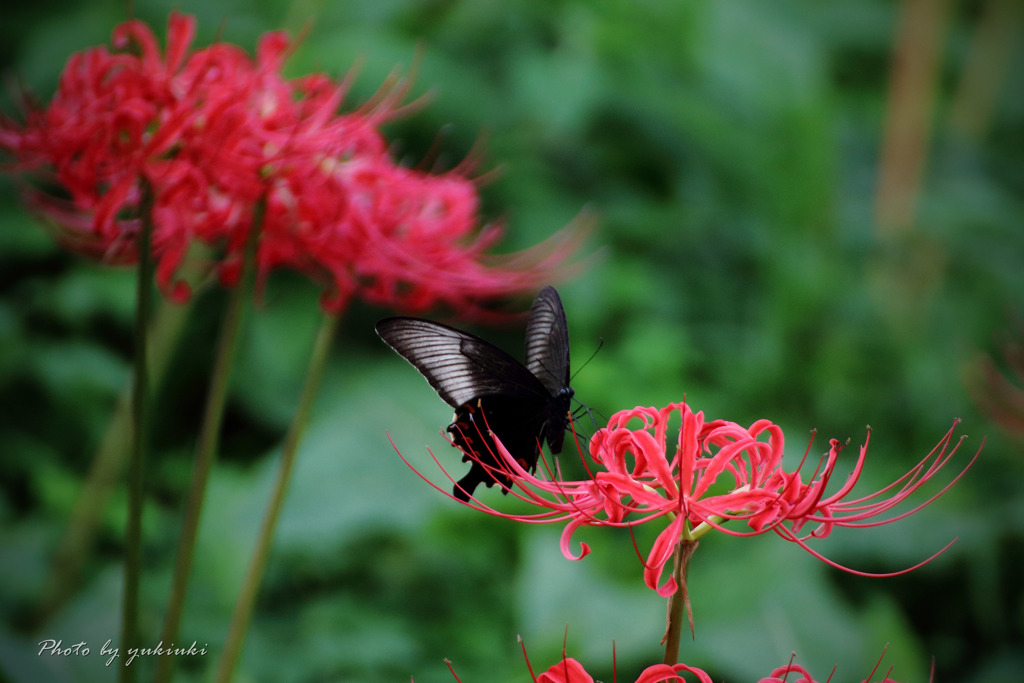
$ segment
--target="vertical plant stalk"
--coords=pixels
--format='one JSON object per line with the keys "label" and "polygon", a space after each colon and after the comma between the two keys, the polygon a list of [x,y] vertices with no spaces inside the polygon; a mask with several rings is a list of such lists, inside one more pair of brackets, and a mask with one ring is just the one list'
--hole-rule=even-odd
{"label": "vertical plant stalk", "polygon": [[216,683],[226,683],[231,680],[246,634],[252,612],[266,566],[276,526],[287,490],[298,447],[325,367],[331,345],[341,316],[328,314],[324,318],[315,341],[299,403],[283,444],[281,461],[278,473],[237,603],[233,615],[215,678]]}
{"label": "vertical plant stalk", "polygon": [[[179,634],[208,479],[216,457],[221,426],[237,349],[238,335],[248,299],[252,296],[256,253],[266,205],[264,197],[256,204],[246,246],[241,280],[231,293],[223,319],[189,488],[178,546],[170,596],[161,637],[165,647],[172,647]],[[155,680],[159,683],[167,683],[172,679],[176,657],[161,657],[159,663]]]}
{"label": "vertical plant stalk", "polygon": [[673,665],[679,663],[679,652],[683,626],[683,618],[684,608],[692,636],[693,624],[692,611],[689,599],[687,581],[689,562],[698,545],[698,541],[688,540],[681,540],[675,550],[673,558],[673,576],[679,588],[669,597],[666,630],[662,643],[665,647],[664,664]]}
{"label": "vertical plant stalk", "polygon": [[[138,622],[141,561],[142,523],[144,495],[144,464],[146,437],[147,401],[147,339],[153,291],[154,267],[151,250],[153,227],[153,192],[147,179],[140,180],[140,231],[138,239],[137,300],[136,306],[133,384],[131,404],[132,424],[132,438],[127,477],[128,493],[128,511],[126,529],[121,646],[125,652],[138,645]],[[122,666],[119,675],[120,683],[134,683],[136,668]]]}
{"label": "vertical plant stalk", "polygon": [[941,58],[942,35],[950,0],[904,0],[900,14],[900,27],[896,38],[890,80],[876,200],[876,220],[882,234],[900,234],[911,231],[915,220],[915,205],[926,160],[931,131],[931,116]]}
{"label": "vertical plant stalk", "polygon": [[993,114],[1010,68],[1024,11],[1019,0],[987,0],[974,30],[967,58],[950,110],[949,127],[965,139],[976,141],[982,140],[990,128]]}
{"label": "vertical plant stalk", "polygon": [[[54,556],[47,593],[36,618],[36,623],[41,625],[60,608],[73,593],[80,579],[81,570],[94,545],[98,528],[112,492],[122,476],[131,443],[134,372],[131,382],[121,394],[77,499],[66,529]],[[148,341],[148,382],[151,387],[160,384],[190,308],[158,301]]]}

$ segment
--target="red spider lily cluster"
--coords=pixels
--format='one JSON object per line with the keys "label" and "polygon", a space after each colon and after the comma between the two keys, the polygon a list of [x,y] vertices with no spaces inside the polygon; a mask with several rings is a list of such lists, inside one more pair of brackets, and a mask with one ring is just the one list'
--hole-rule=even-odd
{"label": "red spider lily cluster", "polygon": [[177,274],[192,245],[198,241],[221,249],[220,275],[227,284],[237,279],[258,203],[265,202],[256,256],[260,284],[272,269],[286,266],[308,274],[325,286],[324,307],[336,312],[355,296],[415,312],[444,302],[463,312],[484,299],[535,289],[573,249],[575,237],[565,232],[527,252],[485,262],[484,252],[499,237],[500,229],[478,230],[476,186],[460,169],[439,176],[403,168],[393,163],[379,125],[401,113],[407,82],[392,78],[369,103],[349,114],[337,114],[350,83],[319,74],[288,80],[280,72],[291,45],[282,31],[262,36],[254,59],[234,45],[219,43],[191,51],[196,28],[194,18],[173,13],[169,20],[166,51],[161,52],[153,32],[140,21],[128,21],[114,29],[111,46],[88,49],[69,58],[56,93],[45,109],[26,101],[25,124],[0,117],[0,148],[14,156],[16,169],[36,173],[41,188],[27,191],[31,206],[60,228],[59,236],[69,247],[115,265],[135,263],[146,186],[151,196],[158,285],[170,299],[184,301],[191,292]]}
{"label": "red spider lily cluster", "polygon": [[[852,573],[863,573],[836,564],[808,547],[807,540],[828,536],[835,527],[869,527],[896,521],[926,506],[951,487],[974,462],[973,458],[954,479],[923,503],[901,513],[893,510],[933,478],[958,451],[963,438],[952,444],[956,421],[935,447],[903,476],[877,492],[854,498],[852,494],[866,463],[867,438],[846,480],[835,493],[826,491],[839,463],[840,443],[835,440],[806,483],[801,475],[808,454],[794,471],[783,467],[783,431],[770,421],[760,420],[748,427],[724,420],[705,421],[703,412],[695,412],[685,403],[673,403],[662,409],[639,407],[617,413],[589,441],[589,458],[580,455],[589,476],[580,480],[568,480],[548,466],[538,475],[524,469],[498,442],[501,472],[512,479],[511,495],[543,511],[529,514],[505,513],[475,499],[466,504],[492,514],[526,522],[567,522],[561,538],[562,553],[569,559],[580,559],[591,551],[585,543],[574,553],[571,546],[572,533],[581,526],[635,526],[663,518],[669,521],[655,541],[644,563],[645,584],[662,596],[672,595],[680,588],[674,576],[660,582],[664,569],[681,541],[693,541],[713,529],[735,536],[751,536],[771,531],[834,566]],[[667,438],[678,416],[678,436],[671,452]],[[924,562],[896,573],[905,573],[938,556],[945,548]],[[489,459],[466,453],[486,466]],[[728,527],[729,522],[745,524],[745,528]]]}
{"label": "red spider lily cluster", "polygon": [[[712,678],[701,669],[681,664],[670,665],[666,664],[655,664],[645,669],[636,680],[636,683],[684,682],[688,681],[682,674],[691,672],[699,683],[712,683]],[[548,670],[533,678],[535,683],[594,683],[594,679],[588,674],[582,664],[573,658],[567,657],[552,666]]]}
{"label": "red spider lily cluster", "polygon": [[[539,675],[535,673],[523,644],[523,653],[533,683],[596,683],[594,679],[576,658],[568,657],[563,648],[562,659],[550,667]],[[640,674],[634,683],[688,683],[692,681],[699,683],[713,683],[712,677],[702,669],[680,663],[672,665],[660,663],[646,667]],[[809,672],[803,667],[794,663],[791,658],[790,662],[771,671],[769,675],[759,679],[757,683],[816,683]],[[883,653],[867,678],[863,683],[871,683],[882,662]],[[877,683],[898,683],[887,674]],[[450,671],[457,682],[461,683],[450,662],[446,660]],[[822,683],[829,683],[832,679],[831,673],[827,680],[817,679]],[[614,668],[614,649],[613,651],[613,670]]]}
{"label": "red spider lily cluster", "polygon": [[[687,683],[692,680],[702,683],[713,683],[712,677],[700,668],[688,666],[684,664],[655,664],[644,669],[634,683]],[[582,664],[575,659],[566,657],[543,673],[533,678],[535,683],[596,683],[586,671]],[[791,663],[773,670],[767,677],[759,679],[758,683],[817,683],[802,666]],[[878,683],[898,683],[888,676]],[[683,674],[693,674],[693,679],[689,678]]]}

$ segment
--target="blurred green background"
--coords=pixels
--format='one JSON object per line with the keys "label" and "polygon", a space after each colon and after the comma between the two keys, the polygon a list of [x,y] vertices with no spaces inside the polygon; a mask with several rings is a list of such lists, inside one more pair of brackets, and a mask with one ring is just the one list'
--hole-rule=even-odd
{"label": "blurred green background", "polygon": [[[922,512],[889,527],[837,531],[817,548],[841,564],[883,573],[911,566],[959,536],[951,550],[921,570],[893,579],[867,579],[838,572],[778,538],[706,537],[693,561],[690,580],[697,639],[683,643],[682,658],[724,681],[753,681],[795,656],[817,677],[862,681],[883,651],[897,681],[925,681],[934,656],[937,681],[1024,681],[1024,443],[977,403],[1000,393],[978,381],[983,356],[1011,378],[1002,349],[1024,340],[1024,66],[1021,13],[1015,0],[895,3],[869,0],[696,1],[542,0],[489,1],[140,0],[134,10],[163,37],[170,8],[198,15],[200,46],[219,38],[253,51],[259,34],[270,29],[310,30],[287,68],[293,77],[317,69],[340,75],[361,63],[351,105],[367,99],[393,68],[419,62],[414,94],[430,93],[430,106],[386,128],[399,159],[416,166],[440,133],[440,167],[453,167],[484,139],[485,167],[499,172],[483,189],[486,217],[507,223],[506,250],[533,245],[588,207],[599,217],[585,250],[594,257],[580,277],[560,284],[571,330],[577,396],[602,419],[619,409],[686,399],[712,419],[776,421],[788,436],[787,457],[800,458],[815,427],[815,454],[832,438],[851,439],[847,462],[872,426],[864,492],[886,485],[925,455],[959,416],[968,438],[946,481],[987,438],[981,460],[953,490]],[[594,552],[578,564],[561,558],[557,527],[528,526],[475,514],[427,487],[395,455],[385,432],[422,471],[439,479],[428,446],[458,473],[457,457],[439,435],[451,413],[419,376],[375,337],[372,323],[391,312],[356,303],[346,314],[301,452],[236,681],[451,681],[447,657],[464,683],[530,680],[515,636],[521,633],[538,672],[554,662],[563,644],[597,677],[610,682],[613,642],[620,682],[659,660],[665,603],[642,585],[642,569],[626,532],[579,533]],[[131,364],[133,273],[105,269],[61,251],[20,205],[16,184],[6,176],[0,193],[0,681],[114,681],[98,650],[108,638],[117,643],[125,493],[120,485],[100,512],[98,533],[82,547],[82,571],[59,574],[59,600],[52,589],[55,558]],[[247,322],[218,461],[210,486],[180,641],[206,643],[211,654],[179,662],[179,681],[205,681],[212,673],[262,512],[320,316],[313,284],[281,273]],[[224,293],[214,287],[181,310],[180,336],[158,395],[147,474],[142,621],[144,645],[159,640],[183,502]],[[8,115],[18,86],[49,99],[68,54],[107,41],[125,11],[119,2],[39,0],[4,9],[0,45]],[[90,643],[90,657],[37,657],[43,638]],[[521,327],[475,331],[520,354]],[[886,138],[887,123],[901,111],[911,133]],[[912,5],[917,32],[901,33],[901,15]]]}

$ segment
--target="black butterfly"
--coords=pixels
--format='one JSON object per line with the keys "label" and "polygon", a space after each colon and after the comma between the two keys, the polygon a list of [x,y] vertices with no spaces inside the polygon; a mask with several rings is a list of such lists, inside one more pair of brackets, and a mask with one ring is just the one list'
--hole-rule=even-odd
{"label": "black butterfly", "polygon": [[527,324],[525,366],[500,349],[475,335],[432,321],[407,317],[386,318],[375,325],[378,335],[422,374],[443,400],[455,409],[454,421],[447,428],[455,445],[464,451],[463,461],[472,460],[471,470],[454,487],[454,496],[467,502],[478,484],[485,483],[489,488],[497,480],[506,493],[511,484],[510,476],[505,475],[488,430],[498,437],[510,454],[526,469],[535,469],[540,453],[541,442],[546,440],[552,453],[560,453],[569,420],[569,409],[573,391],[569,384],[569,343],[565,313],[557,291],[549,286],[541,290],[532,305]]}

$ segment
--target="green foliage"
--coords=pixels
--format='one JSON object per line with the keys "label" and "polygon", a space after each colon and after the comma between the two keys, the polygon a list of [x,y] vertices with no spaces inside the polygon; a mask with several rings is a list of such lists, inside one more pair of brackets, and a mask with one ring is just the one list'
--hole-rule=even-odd
{"label": "green foliage", "polygon": [[[964,140],[947,123],[976,15],[959,7],[950,18],[930,152],[913,233],[889,240],[880,234],[873,214],[897,5],[867,0],[754,2],[541,2],[169,2],[146,0],[135,11],[161,33],[171,6],[198,15],[200,45],[219,35],[251,51],[262,31],[313,23],[287,67],[295,75],[318,69],[337,75],[362,62],[348,106],[364,102],[396,65],[419,68],[413,95],[429,93],[429,104],[387,128],[398,158],[418,165],[440,133],[440,167],[452,167],[483,141],[484,170],[499,170],[482,188],[486,218],[505,223],[507,250],[532,245],[588,207],[599,216],[583,276],[560,285],[572,335],[576,393],[601,421],[619,409],[686,399],[713,419],[772,419],[786,429],[789,456],[802,456],[811,429],[818,428],[812,458],[832,436],[857,447],[872,426],[865,491],[887,484],[929,451],[957,416],[968,436],[960,464],[987,439],[982,458],[954,490],[920,514],[889,527],[839,531],[818,548],[844,566],[885,573],[916,564],[958,535],[958,544],[927,568],[895,580],[844,575],[775,538],[702,540],[690,574],[697,640],[683,643],[682,657],[725,681],[751,680],[796,657],[817,676],[860,681],[884,650],[895,680],[926,680],[930,657],[936,656],[936,679],[983,682],[1019,679],[1024,669],[1022,447],[975,407],[964,384],[969,362],[1019,335],[1024,280],[1022,90],[1006,84],[984,139]],[[521,633],[537,671],[557,659],[567,625],[567,650],[607,682],[615,642],[621,681],[657,660],[665,604],[641,585],[642,567],[625,532],[580,533],[595,553],[575,564],[559,554],[557,530],[486,518],[451,504],[400,461],[386,434],[419,471],[448,489],[427,448],[456,476],[463,467],[440,435],[449,412],[427,385],[374,337],[371,324],[388,313],[356,304],[347,314],[302,448],[236,681],[450,681],[446,656],[464,682],[529,680],[515,638]],[[109,501],[98,539],[67,603],[39,623],[50,564],[130,367],[133,276],[69,257],[29,220],[10,182],[0,189],[0,599],[0,679],[112,681],[97,651],[118,632],[122,493]],[[297,277],[276,277],[246,323],[220,450],[207,498],[181,638],[210,644],[210,655],[181,663],[180,680],[206,680],[214,666],[278,463],[278,447],[294,406],[318,320],[317,291]],[[156,642],[166,601],[181,510],[223,298],[215,288],[200,293],[157,399],[145,534],[143,642]],[[71,51],[106,40],[122,13],[119,2],[22,5],[3,27],[3,64],[45,99]],[[87,660],[36,657],[39,639],[89,640],[95,653]],[[515,353],[522,333],[514,328],[481,332]],[[1008,74],[1022,74],[1020,28]]]}

